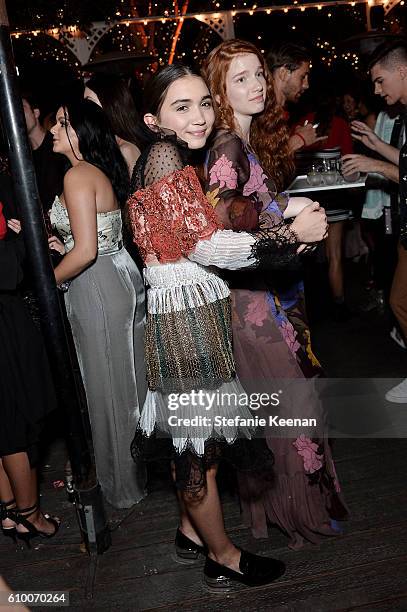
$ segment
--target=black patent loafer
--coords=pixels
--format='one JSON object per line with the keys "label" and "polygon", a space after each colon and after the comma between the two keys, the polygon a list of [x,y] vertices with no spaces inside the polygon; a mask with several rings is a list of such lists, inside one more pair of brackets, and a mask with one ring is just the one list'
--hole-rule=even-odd
{"label": "black patent loafer", "polygon": [[175,541],[175,560],[180,563],[185,564],[191,564],[199,561],[202,557],[207,555],[207,550],[206,546],[200,546],[194,542],[180,531],[180,529],[177,529]]}
{"label": "black patent loafer", "polygon": [[227,593],[238,589],[243,585],[251,587],[265,585],[270,583],[284,574],[285,570],[285,564],[281,561],[274,559],[255,555],[246,551],[242,550],[239,568],[242,573],[237,572],[218,563],[207,557],[204,569],[204,581],[209,591],[216,593]]}

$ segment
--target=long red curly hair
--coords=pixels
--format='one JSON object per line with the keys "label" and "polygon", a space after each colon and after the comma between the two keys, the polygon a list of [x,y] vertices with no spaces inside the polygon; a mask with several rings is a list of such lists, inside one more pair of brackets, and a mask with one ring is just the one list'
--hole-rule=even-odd
{"label": "long red curly hair", "polygon": [[257,48],[251,43],[237,39],[233,39],[223,42],[210,52],[202,66],[202,74],[209,87],[214,100],[216,116],[216,127],[231,130],[239,134],[241,130],[235,120],[234,113],[226,94],[226,76],[232,61],[237,55],[254,54],[258,58],[263,69],[266,81],[266,98],[264,111],[253,118],[250,130],[250,143],[264,169],[274,181],[279,191],[286,188],[294,173],[294,162],[288,146],[289,133],[287,127],[282,108],[277,105],[273,84],[272,77],[263,56]]}

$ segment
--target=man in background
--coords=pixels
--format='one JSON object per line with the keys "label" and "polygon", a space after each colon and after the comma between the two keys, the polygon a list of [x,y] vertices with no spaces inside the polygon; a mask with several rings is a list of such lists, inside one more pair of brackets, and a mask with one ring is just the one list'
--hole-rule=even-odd
{"label": "man in background", "polygon": [[[273,78],[274,88],[277,104],[284,110],[287,122],[289,118],[289,114],[286,108],[288,103],[298,103],[302,95],[309,87],[309,78],[311,62],[311,51],[306,47],[301,44],[286,42],[272,47],[268,53],[266,59],[269,68]],[[289,147],[292,153],[306,146],[312,145],[316,142],[326,138],[317,136],[316,129],[312,124],[306,122],[304,125],[296,127],[295,131],[291,136],[289,140]]]}
{"label": "man in background", "polygon": [[[398,182],[399,198],[399,214],[400,224],[398,251],[398,261],[393,280],[390,297],[390,304],[406,341],[407,337],[407,143],[405,139],[406,132],[407,90],[407,42],[403,40],[397,40],[382,44],[375,50],[370,59],[369,65],[370,75],[374,85],[375,93],[383,98],[388,105],[401,104],[402,108],[401,116],[404,130],[404,143],[400,150],[396,147],[383,141],[367,126],[360,122],[353,122],[352,127],[355,137],[368,147],[378,153],[388,161],[381,163],[380,169],[376,169],[389,179]],[[407,378],[386,393],[386,400],[397,403],[407,403]],[[355,159],[345,160],[349,170],[364,163],[366,158]]]}
{"label": "man in background", "polygon": [[39,194],[44,213],[47,215],[51,207],[56,195],[60,195],[63,190],[63,180],[66,169],[64,156],[53,151],[53,138],[50,132],[45,129],[40,121],[41,113],[39,105],[35,99],[31,94],[27,93],[23,95],[22,100],[27,130],[29,139],[31,146],[37,181]]}

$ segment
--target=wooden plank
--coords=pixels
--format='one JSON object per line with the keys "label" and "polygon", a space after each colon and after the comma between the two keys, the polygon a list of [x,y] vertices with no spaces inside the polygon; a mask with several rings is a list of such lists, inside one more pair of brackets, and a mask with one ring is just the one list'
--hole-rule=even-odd
{"label": "wooden plank", "polygon": [[[155,556],[148,556],[143,548],[134,547],[127,551],[111,549],[108,553],[99,558],[99,570],[97,578],[98,592],[102,591],[104,597],[116,597],[116,590],[122,590],[129,594],[133,593],[143,607],[171,604],[169,597],[180,601],[191,597],[196,591],[193,586],[201,578],[201,568],[180,566],[171,561],[172,546],[162,545],[157,548]],[[318,547],[310,546],[297,554],[283,549],[277,555],[288,563],[288,570],[283,582],[315,581],[319,576],[347,572],[358,575],[361,567],[386,560],[398,557],[402,560],[406,545],[407,522],[385,529],[370,529],[356,535],[352,534],[325,542]],[[29,577],[30,588],[43,589],[83,589],[88,561],[85,555],[75,559],[55,561],[51,563],[32,564],[29,569]],[[18,562],[3,573],[16,590],[27,588],[27,575]],[[264,554],[273,552],[268,541],[263,541],[255,548]],[[71,595],[80,599],[83,595],[80,590]],[[183,585],[180,591],[179,581]]]}
{"label": "wooden plank", "polygon": [[[305,590],[307,594],[319,589],[318,583],[334,585],[339,579],[345,581],[344,575],[356,585],[358,576],[363,577],[366,567],[371,566],[379,570],[369,574],[373,586],[375,576],[380,583],[387,562],[392,563],[395,558],[399,559],[400,566],[407,572],[407,559],[405,555],[407,522],[403,522],[399,525],[383,530],[378,534],[376,529],[368,530],[355,536],[354,534],[325,542],[318,547],[309,547],[299,553],[294,553],[285,549],[279,552],[278,557],[286,561],[288,565],[287,573],[280,582],[284,584],[284,593],[294,593]],[[198,567],[180,566],[170,561],[170,547],[161,546],[152,565],[148,558],[142,556],[142,549],[134,548],[129,550],[125,556],[122,551],[111,551],[100,558],[98,577],[98,597],[111,598],[114,602],[123,592],[138,604],[137,610],[152,607],[169,605],[175,602],[187,601],[197,595],[203,598],[207,594],[201,583],[202,565]],[[33,567],[31,572],[38,575],[38,585],[42,577],[42,588],[46,589],[48,584],[59,584],[61,577],[61,564],[54,564],[45,579],[41,568]],[[263,553],[270,552],[270,545],[264,540],[261,547]],[[71,564],[70,573],[79,569],[78,564]],[[266,588],[274,590],[278,587],[276,583]],[[259,590],[255,589],[257,599]],[[400,594],[395,589],[393,594]]]}
{"label": "wooden plank", "polygon": [[[407,573],[407,556],[391,557],[369,564],[341,563],[344,553],[331,568],[320,573],[310,573],[310,564],[307,562],[308,572],[301,577],[297,577],[297,569],[291,563],[291,570],[283,578],[269,586],[250,589],[243,588],[238,593],[225,596],[215,596],[208,593],[202,582],[201,570],[193,569],[136,579],[130,578],[126,581],[118,582],[116,577],[109,585],[103,584],[98,590],[95,603],[107,605],[111,602],[120,609],[131,601],[134,610],[153,610],[157,609],[195,611],[207,610],[228,611],[234,609],[245,611],[282,610],[286,605],[289,610],[310,610],[317,612],[340,609],[351,609],[355,606],[386,599],[389,595],[402,599],[407,596],[405,581]],[[73,600],[78,606],[81,602]]]}
{"label": "wooden plank", "polygon": [[[242,610],[305,609],[310,605],[317,611],[322,592],[324,611],[337,609],[337,605],[366,607],[371,601],[379,611],[381,602],[391,595],[402,603],[407,595],[402,590],[407,579],[406,561],[403,556],[407,542],[405,515],[407,500],[406,486],[405,441],[349,441],[337,440],[335,455],[341,449],[351,451],[337,465],[352,514],[347,533],[339,538],[327,539],[318,546],[307,546],[296,554],[286,549],[286,537],[273,529],[269,540],[255,541],[241,525],[237,500],[225,495],[226,524],[237,544],[262,553],[277,556],[288,561],[288,574],[283,578],[284,590],[276,584],[267,587],[268,597],[261,593],[229,598],[229,604]],[[174,609],[214,609],[213,600],[201,586],[201,569],[175,565],[171,557],[177,519],[176,500],[167,484],[163,490],[156,490],[135,508],[119,529],[113,533],[114,547],[99,559],[100,568],[97,577],[98,594],[94,602],[85,602],[83,591],[88,568],[88,557],[78,552],[79,537],[73,508],[66,500],[64,490],[54,490],[50,479],[43,489],[42,504],[44,508],[63,516],[64,524],[56,538],[49,541],[37,540],[36,549],[31,551],[15,546],[7,538],[0,538],[0,570],[17,590],[30,588],[72,590],[72,604],[81,608],[111,609],[113,604],[123,610],[142,610],[150,607]],[[348,573],[350,585],[344,600],[341,589],[335,594],[332,587],[338,582],[338,574]],[[386,579],[381,587],[382,575],[396,558],[400,560],[392,584]],[[119,520],[127,515],[129,511],[117,511],[111,515]],[[362,586],[365,577],[370,589],[363,591]],[[229,609],[221,601],[219,610]],[[290,588],[300,580],[302,586]]]}
{"label": "wooden plank", "polygon": [[407,595],[401,598],[397,597],[393,597],[390,595],[383,600],[372,602],[373,601],[368,602],[370,603],[353,606],[350,608],[342,608],[337,612],[358,612],[356,611],[365,612],[406,612],[407,608]]}
{"label": "wooden plank", "polygon": [[[402,519],[407,505],[407,494],[402,476],[393,470],[386,479],[374,477],[365,481],[362,489],[359,481],[350,482],[346,489],[346,495],[351,511],[351,520],[344,528],[350,533],[362,528],[377,525],[386,525]],[[163,542],[172,543],[177,523],[177,511],[175,497],[160,500],[169,510],[157,516],[148,514],[146,509],[141,513],[132,514],[113,534],[114,548],[124,549],[131,548],[135,545],[145,547],[158,545]],[[64,521],[59,534],[53,540],[47,541],[39,539],[35,541],[35,555],[23,548],[19,553],[19,564],[22,565],[50,560],[56,558],[76,556],[79,548],[79,535],[76,519],[72,505],[67,503],[64,513],[60,513],[63,517]],[[247,530],[242,526],[237,502],[233,501],[225,505],[227,527],[233,538],[243,537]],[[0,573],[7,554],[14,550],[11,540],[0,538]],[[273,543],[283,547],[287,539],[275,529],[271,529],[270,533]],[[148,505],[148,497],[143,504]]]}

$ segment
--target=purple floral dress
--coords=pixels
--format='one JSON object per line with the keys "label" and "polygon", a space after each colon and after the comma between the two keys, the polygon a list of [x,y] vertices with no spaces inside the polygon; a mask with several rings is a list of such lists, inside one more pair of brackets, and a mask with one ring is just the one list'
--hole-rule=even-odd
{"label": "purple floral dress", "polygon": [[[321,375],[321,367],[311,348],[310,333],[306,318],[301,270],[285,268],[268,273],[251,270],[226,273],[232,292],[232,312],[233,346],[237,374],[248,393],[274,392],[277,387],[284,390],[284,401],[280,408],[283,418],[317,416],[321,422],[322,409],[312,379]],[[320,431],[314,434],[297,431],[294,437],[276,437],[267,431],[267,441],[275,456],[274,476],[268,483],[244,474],[239,474],[239,485],[244,518],[251,526],[256,537],[267,537],[267,522],[278,524],[290,537],[289,547],[300,548],[305,540],[317,543],[322,535],[336,535],[331,526],[331,519],[341,520],[347,517],[347,509],[342,499],[328,441]],[[207,197],[226,229],[251,231],[282,222],[288,199],[287,194],[277,194],[274,182],[267,176],[254,153],[236,134],[220,129],[216,134],[208,154],[205,171]]]}

